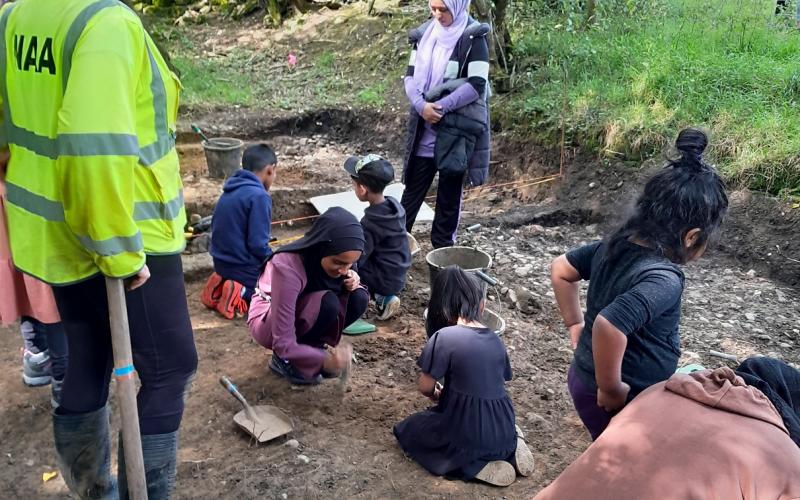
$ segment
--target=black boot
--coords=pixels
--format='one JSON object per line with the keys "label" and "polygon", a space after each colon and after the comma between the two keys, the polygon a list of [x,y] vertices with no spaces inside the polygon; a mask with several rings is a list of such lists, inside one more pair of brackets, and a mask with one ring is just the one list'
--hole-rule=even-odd
{"label": "black boot", "polygon": [[[171,495],[176,476],[176,458],[178,439],[178,430],[172,433],[153,435],[142,435],[142,449],[148,496],[148,500],[168,500]],[[125,500],[129,498],[127,488],[123,443],[120,435],[118,465],[119,496],[120,500]]]}
{"label": "black boot", "polygon": [[108,425],[108,408],[104,407],[92,413],[65,415],[53,414],[53,422],[54,438],[59,468],[64,479],[70,490],[82,499],[117,499],[117,486],[110,474],[110,459]]}

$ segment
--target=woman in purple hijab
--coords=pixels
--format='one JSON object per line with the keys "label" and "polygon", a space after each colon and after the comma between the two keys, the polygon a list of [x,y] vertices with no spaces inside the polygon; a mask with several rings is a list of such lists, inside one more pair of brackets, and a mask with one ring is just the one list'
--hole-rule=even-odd
{"label": "woman in purple hijab", "polygon": [[439,175],[435,214],[431,235],[434,249],[454,245],[459,222],[464,183],[474,186],[483,184],[488,176],[490,139],[487,101],[488,95],[489,52],[486,38],[490,30],[489,26],[469,17],[470,0],[428,0],[432,18],[408,34],[412,49],[404,84],[407,96],[411,104],[403,178],[406,187],[401,202],[406,212],[407,228],[409,233],[438,171]]}

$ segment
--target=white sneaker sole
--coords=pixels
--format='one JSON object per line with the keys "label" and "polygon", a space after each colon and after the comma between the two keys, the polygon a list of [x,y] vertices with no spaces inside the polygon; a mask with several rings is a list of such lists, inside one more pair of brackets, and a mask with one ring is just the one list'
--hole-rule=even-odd
{"label": "white sneaker sole", "polygon": [[377,316],[377,320],[384,321],[389,319],[394,316],[399,312],[400,308],[401,302],[398,297],[394,299],[396,300],[391,300],[387,305],[383,313]]}
{"label": "white sneaker sole", "polygon": [[48,375],[36,377],[32,377],[27,375],[23,373],[23,381],[27,386],[32,387],[36,387],[48,385],[51,383],[51,376]]}
{"label": "white sneaker sole", "polygon": [[490,462],[474,477],[476,479],[495,486],[504,487],[511,485],[516,479],[516,475],[514,467],[508,462],[498,460]]}
{"label": "white sneaker sole", "polygon": [[515,455],[516,470],[521,476],[526,477],[533,473],[535,466],[535,462],[532,453],[525,442],[521,437],[517,437],[517,445]]}

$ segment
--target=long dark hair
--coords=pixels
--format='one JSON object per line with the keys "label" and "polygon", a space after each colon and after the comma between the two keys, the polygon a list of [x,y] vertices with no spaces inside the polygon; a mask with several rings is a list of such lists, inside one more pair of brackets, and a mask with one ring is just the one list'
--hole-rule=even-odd
{"label": "long dark hair", "polygon": [[426,324],[426,331],[429,338],[440,329],[457,324],[459,318],[469,321],[479,321],[482,315],[481,306],[484,299],[485,285],[470,273],[466,272],[458,266],[453,265],[440,270],[434,282],[429,303]]}
{"label": "long dark hair", "polygon": [[[613,260],[618,257],[625,242],[632,237],[641,240],[674,263],[685,264],[693,254],[707,243],[709,239],[720,227],[728,209],[728,199],[723,181],[714,168],[704,161],[703,154],[708,143],[708,137],[703,131],[695,128],[686,128],[679,133],[675,143],[676,154],[669,157],[666,166],[648,180],[636,203],[634,214],[608,238],[607,258]],[[696,227],[701,230],[693,248],[686,248],[683,241],[687,232]]]}

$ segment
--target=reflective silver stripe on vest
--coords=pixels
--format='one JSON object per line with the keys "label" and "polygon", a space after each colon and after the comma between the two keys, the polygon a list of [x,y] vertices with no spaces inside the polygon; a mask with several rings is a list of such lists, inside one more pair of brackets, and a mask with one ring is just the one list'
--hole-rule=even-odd
{"label": "reflective silver stripe on vest", "polygon": [[120,5],[117,0],[101,0],[84,8],[74,20],[68,31],[64,42],[62,54],[62,92],[66,92],[67,84],[71,68],[71,60],[76,45],[90,19],[101,10],[106,8]]}
{"label": "reflective silver stripe on vest", "polygon": [[[6,195],[9,203],[51,222],[65,222],[65,215],[63,206],[61,202],[52,200],[9,182],[6,186]],[[133,217],[135,221],[152,220],[159,220],[170,221],[177,217],[183,205],[183,191],[181,190],[177,197],[166,203],[156,202],[135,202]]]}
{"label": "reflective silver stripe on vest", "polygon": [[54,160],[61,156],[138,156],[139,152],[138,143],[136,136],[127,134],[103,133],[65,134],[59,135],[57,139],[42,136],[12,124],[7,127],[8,137],[13,144],[23,147],[37,154]]}
{"label": "reflective silver stripe on vest", "polygon": [[[139,148],[138,140],[135,135],[110,133],[62,134],[55,139],[37,134],[14,124],[11,113],[6,82],[7,77],[6,40],[6,32],[8,16],[16,4],[12,4],[5,12],[0,22],[0,72],[2,91],[4,120],[3,129],[0,133],[0,146],[5,146],[10,142],[40,155],[54,160],[61,156],[138,156],[140,165],[150,166],[168,154],[175,147],[175,138],[168,128],[166,114],[166,93],[163,80],[155,60],[146,42],[152,75],[151,86],[154,108],[156,139],[152,144]],[[116,0],[101,0],[86,7],[75,19],[69,29],[65,39],[62,57],[62,93],[66,90],[69,74],[71,70],[71,60],[78,41],[90,19],[104,8],[125,5]]]}
{"label": "reflective silver stripe on vest", "polygon": [[106,257],[114,256],[126,252],[135,253],[143,251],[143,242],[141,233],[138,231],[135,235],[127,237],[114,237],[104,240],[99,241],[93,240],[87,236],[79,235],[76,237],[85,248],[101,256]]}
{"label": "reflective silver stripe on vest", "polygon": [[157,138],[155,142],[141,148],[140,155],[140,163],[144,166],[151,166],[170,152],[175,147],[175,139],[168,129],[166,113],[167,109],[165,85],[156,61],[147,42],[147,35],[145,35],[145,46],[147,50],[152,76],[150,86],[153,101],[156,137]]}
{"label": "reflective silver stripe on vest", "polygon": [[181,189],[178,196],[166,203],[156,202],[139,202],[135,203],[134,208],[133,219],[136,221],[151,220],[155,219],[164,220],[171,220],[178,216],[183,205],[183,192]]}
{"label": "reflective silver stripe on vest", "polygon": [[[50,200],[11,183],[6,184],[8,202],[44,219],[53,222],[65,222],[63,205],[59,202]],[[141,233],[137,231],[135,235],[127,237],[113,237],[105,240],[97,241],[83,235],[77,235],[78,240],[85,248],[99,255],[107,257],[126,252],[136,253],[144,250]]]}
{"label": "reflective silver stripe on vest", "polygon": [[59,155],[70,156],[135,156],[139,153],[138,140],[136,135],[111,133],[82,133],[80,134],[60,134],[57,139],[57,148]]}
{"label": "reflective silver stripe on vest", "polygon": [[141,148],[139,152],[139,162],[142,166],[149,167],[168,154],[175,146],[175,139],[169,132],[168,135],[159,137],[155,142]]}
{"label": "reflective silver stripe on vest", "polygon": [[8,182],[6,186],[7,193],[6,193],[9,203],[21,208],[48,221],[55,222],[65,222],[65,218],[63,206],[60,202],[48,199],[42,196],[29,191],[12,183]]}

